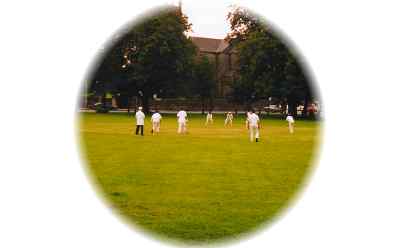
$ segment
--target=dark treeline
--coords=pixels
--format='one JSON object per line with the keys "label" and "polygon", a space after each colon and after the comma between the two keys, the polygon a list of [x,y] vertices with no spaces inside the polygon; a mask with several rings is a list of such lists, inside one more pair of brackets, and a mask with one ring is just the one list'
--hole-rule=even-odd
{"label": "dark treeline", "polygon": [[[187,17],[183,14],[180,9],[174,6],[167,6],[140,20],[132,25],[128,25],[113,38],[108,46],[104,49],[88,80],[88,92],[101,97],[103,103],[107,93],[124,96],[130,101],[134,98],[140,99],[145,111],[149,112],[149,100],[155,95],[162,98],[187,97],[200,99],[204,110],[206,101],[210,101],[214,98],[216,85],[215,70],[215,65],[204,56],[198,56],[198,52],[187,33],[192,29]],[[272,98],[277,99],[282,106],[289,105],[289,112],[296,114],[296,109],[299,104],[308,105],[313,99],[312,87],[305,74],[301,64],[292,52],[274,32],[257,16],[245,9],[236,7],[230,11],[227,18],[231,26],[231,30],[226,39],[237,52],[238,60],[237,72],[238,76],[232,84],[232,92],[226,98],[237,104],[242,104],[250,108],[254,102],[264,99]]]}
{"label": "dark treeline", "polygon": [[226,39],[237,49],[239,60],[238,78],[233,84],[233,101],[248,105],[249,107],[255,102],[261,99],[267,99],[272,98],[277,99],[282,106],[288,105],[288,112],[297,115],[297,106],[302,103],[305,107],[303,113],[306,114],[308,104],[314,97],[311,84],[306,75],[304,69],[292,51],[261,18],[246,9],[238,7],[234,7],[228,15],[228,19],[230,23],[231,30]]}

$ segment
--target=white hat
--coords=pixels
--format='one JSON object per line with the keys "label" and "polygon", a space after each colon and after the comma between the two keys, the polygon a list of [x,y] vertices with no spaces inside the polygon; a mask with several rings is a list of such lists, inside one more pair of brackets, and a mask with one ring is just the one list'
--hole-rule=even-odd
{"label": "white hat", "polygon": [[143,110],[142,109],[141,105],[140,107],[138,107],[139,110]]}

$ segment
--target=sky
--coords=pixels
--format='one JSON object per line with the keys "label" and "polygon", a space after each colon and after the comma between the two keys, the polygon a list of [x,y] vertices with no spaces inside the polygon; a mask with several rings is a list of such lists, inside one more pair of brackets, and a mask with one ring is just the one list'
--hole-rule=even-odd
{"label": "sky", "polygon": [[[229,10],[229,6],[233,3],[231,1],[219,0],[215,0],[215,4],[210,6],[209,2],[197,1],[182,1],[182,7],[184,14],[188,16],[189,20],[193,25],[192,27],[193,31],[190,35],[195,36],[207,37],[212,38],[218,38],[223,39],[229,31],[229,24],[226,18]],[[176,0],[174,4],[179,3]]]}

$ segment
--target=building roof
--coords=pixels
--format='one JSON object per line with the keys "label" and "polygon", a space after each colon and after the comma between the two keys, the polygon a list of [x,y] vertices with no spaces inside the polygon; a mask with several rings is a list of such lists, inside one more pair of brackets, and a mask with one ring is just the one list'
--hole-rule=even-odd
{"label": "building roof", "polygon": [[191,39],[194,44],[199,48],[201,52],[206,52],[219,53],[224,51],[229,45],[229,43],[223,39],[206,38],[202,37],[196,37],[192,36]]}

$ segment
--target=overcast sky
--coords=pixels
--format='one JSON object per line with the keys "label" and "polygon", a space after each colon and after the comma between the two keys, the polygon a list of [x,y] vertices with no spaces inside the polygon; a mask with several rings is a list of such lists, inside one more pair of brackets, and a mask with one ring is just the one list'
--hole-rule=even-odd
{"label": "overcast sky", "polygon": [[[220,0],[215,0],[212,6],[209,2],[204,2],[200,0],[194,1],[182,1],[183,8],[183,12],[189,17],[189,21],[193,24],[193,33],[190,35],[197,36],[207,37],[214,38],[224,38],[229,31],[229,25],[226,19],[229,9],[229,7],[232,3],[232,1]],[[175,1],[176,5],[179,1]]]}

